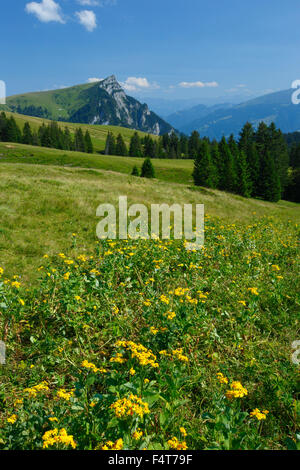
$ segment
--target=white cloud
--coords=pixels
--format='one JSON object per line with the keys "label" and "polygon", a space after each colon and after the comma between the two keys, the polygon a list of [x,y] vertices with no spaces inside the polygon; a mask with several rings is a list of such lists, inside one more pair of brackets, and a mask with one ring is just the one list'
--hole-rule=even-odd
{"label": "white cloud", "polygon": [[77,0],[80,5],[85,6],[98,6],[102,4],[98,2],[100,1],[94,0]]}
{"label": "white cloud", "polygon": [[79,21],[87,30],[87,31],[91,32],[97,27],[97,23],[96,16],[94,12],[90,10],[83,10],[75,13]]}
{"label": "white cloud", "polygon": [[53,0],[42,0],[42,3],[33,2],[27,3],[25,9],[28,13],[32,13],[42,22],[50,22],[52,21],[61,23],[65,23],[62,17],[60,5]]}
{"label": "white cloud", "polygon": [[90,78],[86,81],[88,81],[88,83],[94,83],[99,82],[103,80],[103,78]]}
{"label": "white cloud", "polygon": [[151,83],[146,79],[148,78],[136,77],[128,77],[125,82],[121,82],[122,87],[127,91],[137,91],[143,89],[143,90],[148,89],[157,89],[160,87],[155,83]]}
{"label": "white cloud", "polygon": [[77,3],[84,6],[98,6],[103,7],[107,5],[108,6],[112,5],[111,6],[116,4],[116,0],[77,0]]}
{"label": "white cloud", "polygon": [[180,87],[185,88],[195,88],[212,87],[218,87],[219,85],[216,81],[210,82],[204,82],[199,81],[195,82],[181,82],[179,85]]}

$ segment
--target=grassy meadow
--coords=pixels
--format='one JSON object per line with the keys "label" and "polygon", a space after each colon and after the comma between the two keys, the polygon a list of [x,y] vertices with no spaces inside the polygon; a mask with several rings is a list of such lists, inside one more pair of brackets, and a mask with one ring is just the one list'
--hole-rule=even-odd
{"label": "grassy meadow", "polygon": [[[7,361],[0,368],[0,449],[83,449],[87,450],[154,449],[196,450],[201,449],[295,449],[300,446],[297,428],[300,410],[297,366],[291,362],[291,344],[299,338],[299,205],[282,201],[276,204],[236,196],[218,191],[191,187],[191,161],[154,160],[157,179],[147,180],[130,176],[133,165],[143,161],[136,159],[91,155],[18,145],[0,143],[0,339],[6,343]],[[96,207],[103,202],[117,203],[119,195],[128,195],[128,203],[205,203],[205,248],[199,252],[187,252],[182,241],[100,241],[96,239]]]}

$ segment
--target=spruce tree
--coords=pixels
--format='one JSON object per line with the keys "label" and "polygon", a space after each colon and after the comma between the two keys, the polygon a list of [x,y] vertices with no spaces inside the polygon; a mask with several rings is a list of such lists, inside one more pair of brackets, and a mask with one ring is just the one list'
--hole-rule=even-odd
{"label": "spruce tree", "polygon": [[129,150],[129,155],[132,157],[142,157],[142,152],[141,141],[139,136],[137,132],[135,132],[131,138]]}
{"label": "spruce tree", "polygon": [[123,138],[121,134],[119,133],[117,137],[115,149],[115,155],[120,156],[127,156],[127,148]]}
{"label": "spruce tree", "polygon": [[145,157],[152,158],[156,157],[155,152],[155,147],[154,142],[151,136],[150,135],[146,135],[143,142],[144,148],[144,153]]}
{"label": "spruce tree", "polygon": [[294,143],[290,151],[290,158],[289,163],[292,168],[300,168],[300,144],[298,144]]}
{"label": "spruce tree", "polygon": [[182,135],[180,138],[180,144],[179,142],[180,150],[180,157],[183,158],[187,158],[188,156],[188,138],[186,136]]}
{"label": "spruce tree", "polygon": [[3,111],[0,115],[0,141],[7,141],[7,120],[6,115]]}
{"label": "spruce tree", "polygon": [[83,133],[81,128],[77,129],[76,128],[75,137],[75,150],[79,152],[85,152],[85,142]]}
{"label": "spruce tree", "polygon": [[280,180],[281,187],[283,192],[288,182],[289,154],[287,144],[282,133],[280,129],[276,129],[275,123],[271,123],[269,127],[270,137],[270,146],[269,150],[274,160],[275,164]]}
{"label": "spruce tree", "polygon": [[214,187],[215,181],[216,180],[215,173],[215,168],[213,164],[210,152],[210,148],[208,142],[204,139],[201,146],[198,151],[198,154],[194,161],[194,169],[193,174],[194,182],[196,186]]}
{"label": "spruce tree", "polygon": [[200,137],[199,133],[197,131],[193,131],[189,139],[188,145],[188,149],[189,157],[191,158],[195,158],[197,157],[200,145],[201,144]]}
{"label": "spruce tree", "polygon": [[138,178],[139,174],[139,171],[136,165],[133,167],[133,169],[131,175],[133,176],[137,176]]}
{"label": "spruce tree", "polygon": [[240,133],[239,144],[238,142],[239,148],[239,149],[245,152],[247,159],[249,150],[255,139],[255,134],[254,129],[251,123],[247,122],[243,127]]}
{"label": "spruce tree", "polygon": [[17,142],[15,143],[21,142],[22,138],[22,135],[20,130],[16,123],[16,122],[13,116],[12,116],[8,119],[7,123],[6,132],[7,141],[10,142]]}
{"label": "spruce tree", "polygon": [[221,159],[220,155],[218,142],[215,139],[211,145],[211,154],[212,162],[214,166],[214,173],[215,171],[214,178],[214,186],[212,187],[219,188],[220,178],[220,171],[222,167]]}
{"label": "spruce tree", "polygon": [[33,144],[33,136],[30,125],[28,122],[25,122],[23,130],[22,141],[24,144],[31,145]]}
{"label": "spruce tree", "polygon": [[232,191],[237,192],[239,191],[238,186],[238,177],[237,179],[238,173],[238,163],[239,157],[240,157],[238,144],[236,142],[233,134],[231,134],[228,140],[228,144],[232,157],[233,163],[233,169],[234,179],[232,187]]}
{"label": "spruce tree", "polygon": [[86,152],[91,154],[94,151],[92,142],[90,134],[88,130],[87,129],[84,137],[85,143],[85,150]]}
{"label": "spruce tree", "polygon": [[262,199],[273,202],[278,202],[281,197],[281,189],[280,180],[275,164],[274,160],[268,151],[265,156],[261,154],[261,162],[260,166],[261,170],[260,175],[261,182],[260,187],[260,193],[259,195]]}
{"label": "spruce tree", "polygon": [[238,155],[237,160],[237,177],[238,175],[237,182],[237,193],[241,195],[242,196],[247,198],[251,196],[251,182],[250,175],[245,152],[241,150]]}
{"label": "spruce tree", "polygon": [[115,155],[116,146],[115,139],[114,135],[110,132],[108,132],[105,148],[105,155]]}
{"label": "spruce tree", "polygon": [[250,183],[250,191],[252,196],[254,197],[258,196],[259,192],[260,176],[260,158],[257,149],[256,143],[254,141],[249,145],[248,150],[246,156],[247,161],[247,165],[249,169]]}
{"label": "spruce tree", "polygon": [[64,145],[66,150],[72,150],[73,148],[73,144],[71,134],[69,128],[66,127],[64,131]]}
{"label": "spruce tree", "polygon": [[226,141],[225,137],[223,137],[220,143],[219,147],[221,167],[220,170],[220,177],[219,188],[226,191],[233,192],[235,191],[237,178],[235,163],[229,147]]}
{"label": "spruce tree", "polygon": [[146,158],[143,163],[141,171],[141,177],[150,178],[155,178],[155,172],[150,158]]}

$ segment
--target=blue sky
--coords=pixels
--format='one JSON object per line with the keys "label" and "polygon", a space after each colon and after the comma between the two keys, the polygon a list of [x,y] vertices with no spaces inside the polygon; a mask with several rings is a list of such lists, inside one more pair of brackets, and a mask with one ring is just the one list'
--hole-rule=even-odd
{"label": "blue sky", "polygon": [[183,0],[38,0],[34,2],[23,0],[2,0],[0,37],[2,45],[1,56],[0,79],[6,82],[8,95],[24,92],[57,88],[86,82],[90,79],[104,78],[114,73],[130,95],[141,97],[162,97],[169,99],[208,98],[214,96],[251,96],[289,88],[292,81],[300,78],[300,64],[299,57],[300,7],[299,0],[250,0]]}

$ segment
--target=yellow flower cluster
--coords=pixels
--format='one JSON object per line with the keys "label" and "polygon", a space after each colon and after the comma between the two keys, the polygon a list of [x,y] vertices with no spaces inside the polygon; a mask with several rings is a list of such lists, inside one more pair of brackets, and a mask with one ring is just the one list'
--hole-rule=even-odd
{"label": "yellow flower cluster", "polygon": [[90,363],[86,360],[84,360],[81,365],[85,368],[87,369],[91,369],[94,373],[107,373],[107,370],[103,368],[97,368],[94,363]]}
{"label": "yellow flower cluster", "polygon": [[174,437],[168,441],[168,443],[171,449],[180,450],[186,450],[188,449],[187,445],[185,441],[180,442],[176,437]]}
{"label": "yellow flower cluster", "polygon": [[217,374],[217,378],[221,384],[228,384],[228,379],[220,372],[218,373]]}
{"label": "yellow flower cluster", "polygon": [[249,290],[247,291],[252,292],[250,293],[257,296],[259,295],[258,290],[256,287],[252,287],[247,289]]}
{"label": "yellow flower cluster", "polygon": [[179,287],[175,289],[174,294],[176,296],[183,296],[190,290],[187,288],[183,288]]}
{"label": "yellow flower cluster", "polygon": [[142,431],[138,428],[132,435],[133,439],[136,440],[140,440],[143,435],[143,431]]}
{"label": "yellow flower cluster", "polygon": [[238,398],[242,398],[247,395],[248,395],[248,392],[246,388],[238,381],[234,381],[230,386],[230,391],[229,389],[226,393],[226,397],[229,399]]}
{"label": "yellow flower cluster", "polygon": [[47,448],[54,445],[59,444],[64,444],[62,445],[67,446],[71,445],[73,449],[75,449],[77,444],[75,442],[72,435],[68,435],[66,430],[63,428],[59,431],[56,427],[55,429],[45,432],[46,433],[42,436],[43,442],[44,440],[43,447],[43,448]]}
{"label": "yellow flower cluster", "polygon": [[74,389],[73,389],[69,392],[68,392],[63,388],[62,388],[57,391],[57,396],[58,398],[62,398],[66,400],[67,401],[71,400],[70,399],[74,394]]}
{"label": "yellow flower cluster", "polygon": [[38,392],[47,391],[49,391],[49,387],[46,381],[44,381],[39,384],[30,388],[26,388],[24,389],[24,393],[28,393],[30,398],[34,398],[37,396]]}
{"label": "yellow flower cluster", "polygon": [[110,362],[115,363],[119,363],[121,364],[126,362],[126,360],[121,353],[117,353],[115,356],[110,359]]}
{"label": "yellow flower cluster", "polygon": [[17,415],[15,414],[11,415],[8,419],[7,417],[7,422],[11,424],[14,424],[15,423],[17,419]]}
{"label": "yellow flower cluster", "polygon": [[127,398],[120,399],[113,403],[110,407],[115,413],[118,418],[121,418],[129,416],[137,415],[141,418],[146,414],[150,413],[149,407],[147,403],[143,402],[141,398],[132,394]]}
{"label": "yellow flower cluster", "polygon": [[119,438],[114,444],[112,441],[107,441],[105,445],[102,448],[102,450],[106,450],[104,451],[111,450],[122,450],[123,448],[123,439]]}
{"label": "yellow flower cluster", "polygon": [[116,343],[116,347],[121,347],[126,349],[126,350],[131,352],[131,357],[133,358],[137,358],[141,366],[151,365],[154,368],[158,368],[159,364],[156,362],[157,358],[152,352],[152,351],[147,349],[147,348],[140,344],[137,344],[131,341],[119,341]]}
{"label": "yellow flower cluster", "polygon": [[168,320],[173,320],[176,316],[175,312],[172,312],[170,311],[166,313],[165,316],[166,316]]}
{"label": "yellow flower cluster", "polygon": [[16,288],[19,289],[21,285],[21,283],[17,281],[13,281],[11,284],[11,286]]}
{"label": "yellow flower cluster", "polygon": [[261,411],[257,408],[250,413],[251,418],[252,417],[256,417],[258,421],[265,420],[267,416],[267,415],[269,412],[270,411],[266,410]]}
{"label": "yellow flower cluster", "polygon": [[271,266],[274,271],[280,271],[280,267],[277,265],[273,265]]}
{"label": "yellow flower cluster", "polygon": [[150,332],[154,335],[155,335],[160,331],[158,329],[152,326],[150,328]]}
{"label": "yellow flower cluster", "polygon": [[181,361],[182,362],[189,362],[189,360],[187,356],[183,355],[183,349],[181,348],[170,351],[172,352],[171,353],[171,354],[169,353],[165,350],[160,351],[159,354],[166,357],[172,357],[177,359]]}
{"label": "yellow flower cluster", "polygon": [[164,303],[168,305],[170,301],[169,298],[164,295],[162,295],[160,296],[160,300],[163,304]]}

